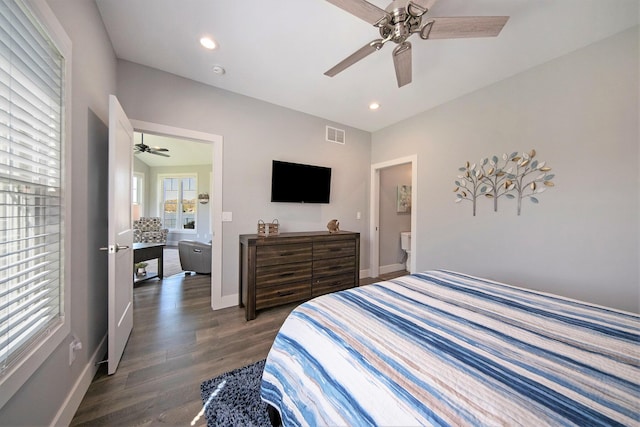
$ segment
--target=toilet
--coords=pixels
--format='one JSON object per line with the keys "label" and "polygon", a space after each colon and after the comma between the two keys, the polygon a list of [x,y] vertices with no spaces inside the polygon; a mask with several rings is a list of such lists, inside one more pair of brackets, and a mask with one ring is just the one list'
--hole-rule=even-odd
{"label": "toilet", "polygon": [[405,251],[407,255],[406,260],[405,269],[410,272],[411,260],[411,231],[400,232],[401,236],[401,249]]}

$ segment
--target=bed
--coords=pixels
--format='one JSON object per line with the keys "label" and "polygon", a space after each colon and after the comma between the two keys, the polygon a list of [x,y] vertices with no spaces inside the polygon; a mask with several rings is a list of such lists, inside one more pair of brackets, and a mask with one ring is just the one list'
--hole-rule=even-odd
{"label": "bed", "polygon": [[284,322],[267,357],[260,391],[262,399],[277,410],[284,426],[346,425],[350,426],[475,425],[640,425],[640,319],[638,315],[511,286],[450,271],[435,270],[318,297],[297,307]]}

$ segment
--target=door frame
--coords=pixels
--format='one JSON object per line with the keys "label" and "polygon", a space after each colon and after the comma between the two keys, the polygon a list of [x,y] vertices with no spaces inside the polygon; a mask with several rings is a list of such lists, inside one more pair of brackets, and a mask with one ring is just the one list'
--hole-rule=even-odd
{"label": "door frame", "polygon": [[151,133],[212,144],[212,172],[213,179],[210,218],[212,229],[212,263],[211,286],[211,307],[215,310],[231,306],[237,304],[237,295],[222,296],[222,243],[223,239],[222,216],[222,207],[223,147],[223,137],[219,135],[143,121],[130,119],[135,131]]}
{"label": "door frame", "polygon": [[371,165],[370,198],[370,228],[369,232],[370,240],[369,255],[370,262],[369,277],[379,277],[380,264],[379,244],[380,192],[380,170],[398,165],[411,164],[412,169],[411,214],[411,231],[412,235],[411,244],[411,258],[410,273],[414,273],[416,270],[417,250],[416,239],[418,228],[418,205],[417,201],[418,187],[418,156],[416,154],[409,156],[395,159]]}

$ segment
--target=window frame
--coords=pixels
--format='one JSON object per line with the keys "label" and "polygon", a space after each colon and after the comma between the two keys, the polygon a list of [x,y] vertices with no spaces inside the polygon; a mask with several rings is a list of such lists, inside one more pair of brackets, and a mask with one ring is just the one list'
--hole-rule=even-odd
{"label": "window frame", "polygon": [[[167,228],[171,232],[177,233],[196,234],[198,229],[199,223],[197,219],[198,209],[197,197],[198,191],[198,173],[162,173],[157,175],[158,187],[159,212],[164,228]],[[196,222],[194,229],[174,228],[169,227],[166,223],[164,215],[164,206],[165,202],[164,195],[164,186],[163,181],[168,178],[181,180],[185,178],[193,178],[195,183],[196,202],[195,205],[195,215],[194,215]],[[178,199],[178,202],[176,210],[177,215],[176,222],[178,224],[182,224],[182,212],[178,210],[182,205],[181,199]],[[182,195],[182,185],[180,182],[180,189],[178,190]]]}
{"label": "window frame", "polygon": [[[145,216],[145,174],[142,172],[135,172],[134,170],[132,177],[132,184],[137,181],[138,185],[134,192],[132,188],[132,194],[136,196],[138,200],[138,204],[137,202],[139,216],[141,217]],[[132,208],[137,204],[132,201]]]}
{"label": "window frame", "polygon": [[62,221],[62,236],[63,242],[61,256],[62,277],[61,281],[63,306],[60,321],[50,327],[45,337],[39,342],[29,347],[17,361],[0,374],[0,405],[1,409],[60,346],[70,334],[71,306],[71,285],[70,281],[71,249],[72,234],[70,225],[72,221],[71,200],[71,160],[72,144],[71,131],[72,47],[71,41],[64,29],[49,6],[44,2],[36,0],[20,0],[33,15],[58,51],[64,59],[63,73],[62,114],[61,144],[62,156],[61,192],[63,196]]}

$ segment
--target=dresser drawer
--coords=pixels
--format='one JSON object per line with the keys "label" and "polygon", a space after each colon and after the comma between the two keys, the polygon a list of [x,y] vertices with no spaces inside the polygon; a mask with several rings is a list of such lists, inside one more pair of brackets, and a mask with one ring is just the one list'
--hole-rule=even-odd
{"label": "dresser drawer", "polygon": [[336,258],[348,256],[354,256],[356,251],[354,240],[338,240],[336,241],[319,241],[313,243],[313,255],[314,259],[323,259]]}
{"label": "dresser drawer", "polygon": [[313,296],[354,287],[359,285],[360,234],[346,231],[331,233],[325,231],[314,231],[312,232],[285,232],[266,237],[255,234],[240,235],[239,296],[239,305],[245,307],[245,316],[247,320],[255,319],[257,311],[285,304],[301,302],[309,299]]}
{"label": "dresser drawer", "polygon": [[310,261],[296,263],[264,266],[256,268],[256,288],[266,287],[285,283],[305,281],[310,284],[312,273],[312,262]]}
{"label": "dresser drawer", "polygon": [[313,274],[314,278],[325,276],[332,276],[344,274],[355,274],[355,257],[353,256],[341,257],[343,258],[313,260]]}
{"label": "dresser drawer", "polygon": [[304,282],[296,282],[274,286],[257,288],[256,291],[256,310],[264,308],[277,306],[297,301],[305,300],[311,298],[311,285],[309,280]]}
{"label": "dresser drawer", "polygon": [[292,263],[311,260],[312,256],[312,243],[300,243],[298,244],[286,244],[262,246],[258,246],[256,249],[256,267],[288,263]]}
{"label": "dresser drawer", "polygon": [[355,279],[355,274],[351,273],[351,274],[336,276],[325,277],[318,279],[314,279],[312,290],[312,297],[314,297],[325,294],[351,288],[356,286]]}

